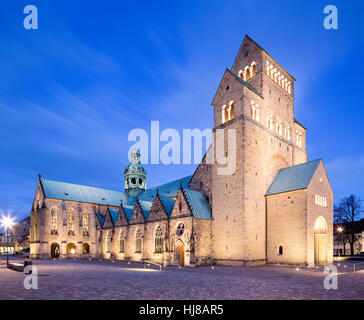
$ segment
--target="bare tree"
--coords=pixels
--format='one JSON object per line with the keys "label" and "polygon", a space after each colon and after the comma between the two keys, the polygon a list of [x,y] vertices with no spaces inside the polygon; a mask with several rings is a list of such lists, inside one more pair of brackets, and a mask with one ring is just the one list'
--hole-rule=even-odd
{"label": "bare tree", "polygon": [[354,247],[355,243],[358,239],[358,237],[355,222],[360,219],[360,214],[364,211],[362,208],[362,200],[354,195],[353,194],[348,197],[343,198],[339,203],[339,204],[334,206],[334,218],[337,223],[343,224],[343,241],[350,243],[350,254],[354,256]]}

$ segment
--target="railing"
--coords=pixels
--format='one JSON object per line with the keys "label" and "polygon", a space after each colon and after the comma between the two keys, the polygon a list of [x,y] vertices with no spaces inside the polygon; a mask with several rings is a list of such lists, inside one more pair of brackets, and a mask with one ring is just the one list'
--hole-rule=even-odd
{"label": "railing", "polygon": [[356,272],[356,266],[362,264],[364,264],[364,262],[360,262],[362,263],[357,263],[353,265],[353,271]]}
{"label": "railing", "polygon": [[149,267],[149,263],[150,264],[154,265],[159,266],[161,272],[163,266],[162,264],[151,261],[144,260],[144,268],[145,270],[148,264]]}

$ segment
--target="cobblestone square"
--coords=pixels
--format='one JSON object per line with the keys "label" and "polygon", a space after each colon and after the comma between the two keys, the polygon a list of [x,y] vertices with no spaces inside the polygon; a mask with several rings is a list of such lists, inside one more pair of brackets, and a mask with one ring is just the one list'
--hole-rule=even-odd
{"label": "cobblestone square", "polygon": [[[302,268],[298,270],[288,267],[270,266],[245,268],[241,267],[227,267],[217,266],[213,269],[209,267],[188,267],[180,269],[176,267],[168,267],[161,271],[151,266],[146,271],[142,264],[104,261],[60,260],[38,260],[32,261],[38,269],[38,290],[26,290],[23,285],[25,274],[6,269],[5,262],[2,258],[4,263],[0,265],[0,299],[118,299],[122,300],[135,299],[265,299],[364,299],[364,271],[352,272],[353,264],[349,262],[343,262],[337,265],[339,272],[337,290],[326,290],[323,285],[323,281],[326,275],[322,269],[312,268]],[[17,260],[11,256],[12,261]]]}

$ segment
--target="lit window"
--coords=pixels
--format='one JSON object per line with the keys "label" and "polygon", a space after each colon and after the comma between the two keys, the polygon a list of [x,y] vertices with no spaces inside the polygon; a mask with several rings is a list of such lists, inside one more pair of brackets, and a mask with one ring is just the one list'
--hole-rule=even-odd
{"label": "lit window", "polygon": [[111,232],[108,232],[106,238],[106,251],[107,253],[111,252],[111,246],[112,236]]}
{"label": "lit window", "polygon": [[288,140],[290,140],[291,136],[290,138],[291,134],[291,131],[290,126],[286,126],[288,127],[285,127],[285,138]]}
{"label": "lit window", "polygon": [[278,135],[282,135],[282,126],[281,121],[278,121],[276,127],[276,132]]}
{"label": "lit window", "polygon": [[120,253],[124,253],[125,251],[125,235],[122,231],[120,234],[120,236],[119,249]]}
{"label": "lit window", "polygon": [[89,231],[89,215],[87,213],[83,213],[82,218],[82,223],[83,231],[84,233],[88,233]]}
{"label": "lit window", "polygon": [[56,208],[52,208],[51,211],[51,221],[50,225],[51,233],[55,233],[57,232],[58,222],[57,210]]}
{"label": "lit window", "polygon": [[302,145],[302,137],[301,133],[297,132],[296,133],[296,143],[300,148]]}
{"label": "lit window", "polygon": [[269,116],[267,120],[267,127],[271,130],[273,130],[273,117],[271,116]]}
{"label": "lit window", "polygon": [[315,197],[315,204],[319,206],[324,207],[326,208],[327,206],[327,198],[316,194]]}
{"label": "lit window", "polygon": [[139,229],[136,234],[135,247],[135,252],[137,253],[141,253],[142,251],[142,241],[143,235],[141,231]]}
{"label": "lit window", "polygon": [[227,108],[227,105],[224,105],[222,108],[222,123],[224,123],[228,121],[229,119]]}
{"label": "lit window", "polygon": [[234,101],[230,101],[228,109],[228,113],[229,119],[230,120],[234,119]]}
{"label": "lit window", "polygon": [[163,251],[163,234],[160,226],[158,226],[158,227],[155,234],[155,252],[158,253],[162,253]]}
{"label": "lit window", "polygon": [[70,234],[74,233],[74,226],[75,218],[73,210],[71,210],[68,214],[68,233]]}

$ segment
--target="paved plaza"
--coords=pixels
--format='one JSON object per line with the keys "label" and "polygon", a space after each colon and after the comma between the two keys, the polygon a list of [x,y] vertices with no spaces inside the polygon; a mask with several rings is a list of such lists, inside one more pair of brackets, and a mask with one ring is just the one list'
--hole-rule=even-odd
{"label": "paved plaza", "polygon": [[364,270],[352,273],[353,265],[350,261],[341,262],[339,267],[338,286],[338,290],[325,290],[323,284],[325,274],[322,269],[312,268],[296,268],[273,266],[256,267],[246,268],[217,266],[213,269],[209,267],[188,267],[180,269],[176,267],[168,267],[161,271],[156,268],[143,269],[143,265],[134,263],[128,264],[124,262],[68,260],[59,261],[47,260],[33,260],[34,265],[38,267],[38,290],[26,290],[23,285],[25,274],[6,269],[4,258],[3,262],[0,266],[0,299],[139,299],[364,299]]}

